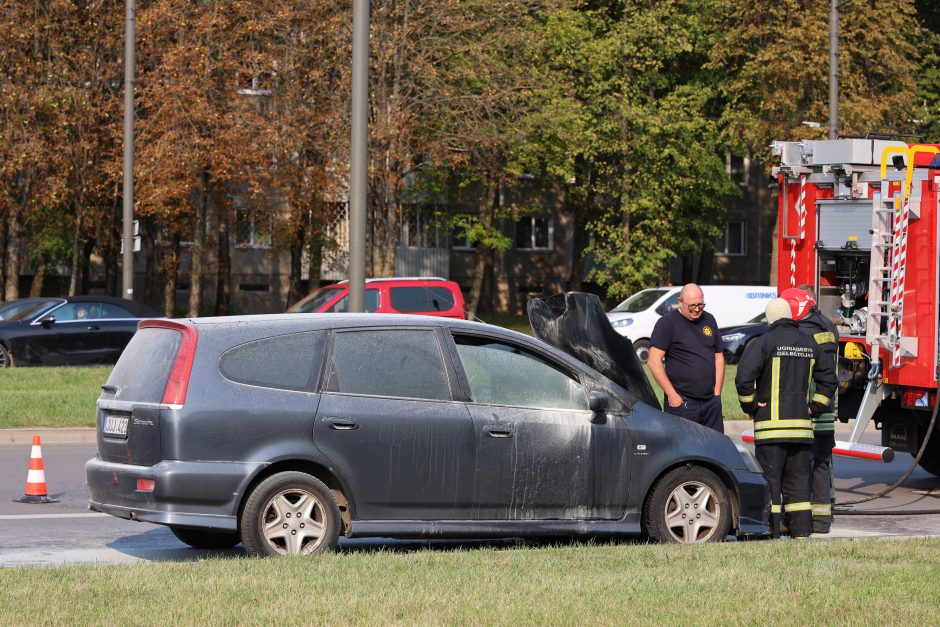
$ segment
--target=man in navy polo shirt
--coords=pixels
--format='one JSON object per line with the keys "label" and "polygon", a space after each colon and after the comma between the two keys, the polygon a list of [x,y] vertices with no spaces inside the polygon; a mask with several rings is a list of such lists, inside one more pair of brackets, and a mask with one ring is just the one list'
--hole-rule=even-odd
{"label": "man in navy polo shirt", "polygon": [[724,433],[721,400],[724,371],[723,343],[714,316],[704,311],[704,296],[700,287],[690,283],[682,288],[676,309],[661,317],[653,328],[648,364],[654,379],[664,392],[664,411],[684,418]]}

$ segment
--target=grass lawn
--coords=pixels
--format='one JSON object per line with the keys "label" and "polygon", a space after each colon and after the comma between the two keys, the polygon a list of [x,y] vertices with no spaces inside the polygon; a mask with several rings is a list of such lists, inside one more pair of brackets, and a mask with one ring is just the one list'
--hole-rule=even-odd
{"label": "grass lawn", "polygon": [[335,553],[312,558],[252,559],[212,559],[186,563],[143,563],[127,566],[77,566],[3,569],[0,579],[1,616],[16,624],[234,625],[239,624],[474,624],[631,625],[878,624],[933,625],[940,613],[940,539],[736,542],[689,547],[636,544],[575,544],[539,547],[448,549]]}
{"label": "grass lawn", "polygon": [[100,388],[106,381],[111,370],[111,366],[84,368],[24,368],[0,369],[0,428],[35,427],[95,427],[95,403],[100,393]]}

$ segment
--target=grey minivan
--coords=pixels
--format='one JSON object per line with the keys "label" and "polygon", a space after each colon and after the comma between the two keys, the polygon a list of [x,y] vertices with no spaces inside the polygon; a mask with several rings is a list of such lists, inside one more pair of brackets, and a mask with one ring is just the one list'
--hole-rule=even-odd
{"label": "grey minivan", "polygon": [[97,402],[98,454],[86,464],[91,509],[124,518],[169,526],[179,539],[196,548],[224,548],[242,542],[249,555],[312,554],[335,546],[339,537],[464,538],[558,536],[645,535],[657,541],[694,543],[768,532],[769,496],[760,469],[749,452],[723,435],[658,411],[583,363],[537,339],[494,326],[452,319],[399,315],[295,314],[144,321],[117,363]]}

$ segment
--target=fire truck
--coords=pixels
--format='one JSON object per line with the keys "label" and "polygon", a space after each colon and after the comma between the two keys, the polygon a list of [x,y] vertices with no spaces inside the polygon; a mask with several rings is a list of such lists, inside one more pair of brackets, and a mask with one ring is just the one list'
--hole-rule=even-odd
{"label": "fire truck", "polygon": [[916,455],[928,440],[919,464],[930,473],[940,476],[940,428],[930,432],[936,413],[938,374],[938,193],[940,182],[940,145],[912,144],[885,136],[818,141],[774,142],[771,150],[780,163],[773,170],[778,186],[777,289],[807,285],[815,286],[819,309],[837,324],[840,334],[837,416],[841,422],[853,421],[848,449],[855,445],[872,420],[881,432],[881,446]]}

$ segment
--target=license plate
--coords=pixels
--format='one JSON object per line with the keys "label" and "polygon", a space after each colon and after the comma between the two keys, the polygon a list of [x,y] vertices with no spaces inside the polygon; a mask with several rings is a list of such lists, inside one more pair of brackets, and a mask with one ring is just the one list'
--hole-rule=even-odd
{"label": "license plate", "polygon": [[104,424],[103,433],[106,435],[126,437],[128,428],[129,418],[125,416],[106,415]]}

